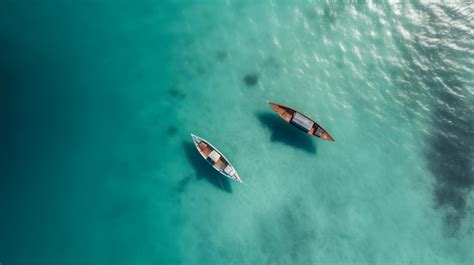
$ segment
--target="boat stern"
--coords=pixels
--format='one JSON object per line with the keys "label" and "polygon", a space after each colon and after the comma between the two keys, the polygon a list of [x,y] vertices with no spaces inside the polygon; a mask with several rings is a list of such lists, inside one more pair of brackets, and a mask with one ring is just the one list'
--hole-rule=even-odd
{"label": "boat stern", "polygon": [[321,136],[321,138],[326,139],[324,140],[333,141],[334,143],[335,139],[333,137],[326,132],[324,132]]}
{"label": "boat stern", "polygon": [[236,179],[235,180],[240,183],[243,183],[242,179],[240,177],[236,171],[235,175]]}
{"label": "boat stern", "polygon": [[278,104],[268,101],[267,102],[270,106],[275,112],[279,112],[278,111],[280,108]]}
{"label": "boat stern", "polygon": [[287,122],[290,122],[292,118],[292,114],[289,111],[290,109],[281,105],[272,102],[268,102],[268,103],[274,112],[276,113],[283,119]]}
{"label": "boat stern", "polygon": [[197,143],[196,144],[202,141],[202,138],[201,138],[197,136],[192,133],[191,134],[191,135],[193,142]]}

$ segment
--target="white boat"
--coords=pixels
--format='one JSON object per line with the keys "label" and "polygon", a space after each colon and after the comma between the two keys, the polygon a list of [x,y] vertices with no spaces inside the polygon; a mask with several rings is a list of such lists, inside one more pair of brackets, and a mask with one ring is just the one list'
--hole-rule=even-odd
{"label": "white boat", "polygon": [[216,148],[204,139],[193,134],[191,134],[194,143],[197,149],[203,158],[207,161],[220,173],[229,178],[233,180],[241,183],[243,182],[240,178],[238,174],[227,158]]}

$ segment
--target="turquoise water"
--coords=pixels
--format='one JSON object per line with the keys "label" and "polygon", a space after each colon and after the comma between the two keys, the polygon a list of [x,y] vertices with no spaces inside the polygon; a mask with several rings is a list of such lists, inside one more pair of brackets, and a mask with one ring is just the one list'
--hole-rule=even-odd
{"label": "turquoise water", "polygon": [[[474,264],[474,87],[473,80],[474,44],[473,3],[463,1],[440,4],[415,1],[389,4],[360,1],[327,2],[311,1],[224,1],[220,2],[138,1],[44,1],[0,1],[0,86],[2,121],[0,197],[0,261],[1,265],[32,264],[441,264]],[[265,103],[269,100],[289,105],[313,117],[336,139],[336,143],[310,138],[281,121]],[[231,182],[218,175],[195,151],[189,133],[203,137],[221,150],[233,163],[246,185]]]}

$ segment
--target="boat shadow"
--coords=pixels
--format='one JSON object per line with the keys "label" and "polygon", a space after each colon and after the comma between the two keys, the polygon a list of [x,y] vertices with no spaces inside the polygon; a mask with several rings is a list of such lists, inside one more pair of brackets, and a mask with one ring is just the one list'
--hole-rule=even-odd
{"label": "boat shadow", "polygon": [[260,112],[254,113],[264,127],[269,129],[271,133],[271,142],[280,142],[285,144],[302,150],[312,154],[316,154],[317,150],[316,146],[311,136],[306,135],[293,126],[289,124],[284,121],[274,113]]}
{"label": "boat shadow", "polygon": [[198,152],[194,144],[190,142],[183,141],[183,148],[185,152],[187,158],[190,164],[192,165],[199,180],[204,179],[206,180],[215,187],[224,191],[228,193],[232,193],[231,181],[227,177],[223,176],[218,172],[207,162],[203,158]]}

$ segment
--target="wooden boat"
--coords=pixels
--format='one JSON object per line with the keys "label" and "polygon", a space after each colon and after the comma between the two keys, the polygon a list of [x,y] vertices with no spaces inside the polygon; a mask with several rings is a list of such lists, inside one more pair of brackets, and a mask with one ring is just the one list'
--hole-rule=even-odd
{"label": "wooden boat", "polygon": [[243,182],[240,178],[234,167],[231,164],[228,159],[224,157],[224,155],[207,141],[206,140],[195,135],[191,134],[193,141],[195,145],[202,157],[212,165],[218,172],[227,177],[233,180],[241,183]]}
{"label": "wooden boat", "polygon": [[282,118],[289,123],[308,134],[330,141],[335,141],[333,137],[329,133],[313,120],[300,112],[290,108],[276,103],[268,102],[272,109]]}

